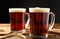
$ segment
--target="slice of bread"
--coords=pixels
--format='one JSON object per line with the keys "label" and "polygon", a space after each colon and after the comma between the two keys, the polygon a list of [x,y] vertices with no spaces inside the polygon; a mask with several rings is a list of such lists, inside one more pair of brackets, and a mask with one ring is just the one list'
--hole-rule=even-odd
{"label": "slice of bread", "polygon": [[53,29],[49,31],[49,32],[57,34],[60,34],[60,29],[56,28],[53,28]]}
{"label": "slice of bread", "polygon": [[11,33],[11,31],[10,24],[0,24],[0,34],[7,34]]}

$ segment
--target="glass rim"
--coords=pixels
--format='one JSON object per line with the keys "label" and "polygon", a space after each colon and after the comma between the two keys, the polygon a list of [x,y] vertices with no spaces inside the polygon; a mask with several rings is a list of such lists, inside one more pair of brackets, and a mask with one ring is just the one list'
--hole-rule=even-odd
{"label": "glass rim", "polygon": [[33,8],[32,6],[30,9],[29,7],[29,12],[50,12],[50,8],[45,8],[35,7]]}
{"label": "glass rim", "polygon": [[26,8],[9,8],[9,12],[26,12]]}

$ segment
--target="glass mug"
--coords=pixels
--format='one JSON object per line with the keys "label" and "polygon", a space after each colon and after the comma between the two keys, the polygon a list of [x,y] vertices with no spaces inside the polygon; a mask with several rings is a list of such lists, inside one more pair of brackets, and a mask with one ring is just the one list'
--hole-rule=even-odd
{"label": "glass mug", "polygon": [[26,9],[24,8],[9,8],[10,21],[11,26],[11,30],[14,31],[18,31],[24,33],[25,31],[25,25],[29,26],[28,25],[29,19],[28,17],[27,23],[25,23],[25,19],[27,18],[25,18],[27,13],[28,16],[29,18],[29,16],[27,12],[26,14]]}
{"label": "glass mug", "polygon": [[[54,13],[50,12],[50,8],[29,8],[30,20],[30,29],[29,36],[32,37],[45,38],[49,37],[48,36],[48,31],[52,29],[54,25],[55,20],[55,16]],[[51,15],[51,23],[49,27],[48,28],[49,21],[48,23],[49,19],[49,15]]]}

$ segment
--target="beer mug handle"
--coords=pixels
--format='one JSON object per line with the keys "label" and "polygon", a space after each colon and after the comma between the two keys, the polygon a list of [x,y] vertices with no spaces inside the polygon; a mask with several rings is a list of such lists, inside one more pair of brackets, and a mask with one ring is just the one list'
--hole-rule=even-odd
{"label": "beer mug handle", "polygon": [[50,13],[51,17],[51,21],[48,31],[49,31],[53,28],[55,20],[55,14],[51,12]]}
{"label": "beer mug handle", "polygon": [[28,18],[26,23],[25,26],[26,29],[29,27],[30,17],[29,13],[24,13],[28,15]]}

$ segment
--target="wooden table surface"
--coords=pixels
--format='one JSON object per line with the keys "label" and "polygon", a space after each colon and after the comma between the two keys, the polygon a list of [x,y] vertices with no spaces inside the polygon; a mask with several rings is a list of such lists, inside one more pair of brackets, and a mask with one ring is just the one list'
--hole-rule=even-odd
{"label": "wooden table surface", "polygon": [[[48,38],[43,38],[46,39],[60,39],[60,34],[50,33],[49,34]],[[23,39],[23,38],[16,36],[13,36],[9,37],[4,39]],[[3,27],[3,28],[6,27],[10,27],[10,24],[4,23],[6,24],[2,24],[1,22],[0,27],[0,28]],[[54,28],[56,28],[60,29],[60,23],[55,23]],[[44,39],[42,38],[32,38],[28,36],[30,35],[24,35],[28,38],[25,39]],[[2,39],[1,37],[0,39]],[[1,36],[1,35],[0,34],[0,36]]]}

